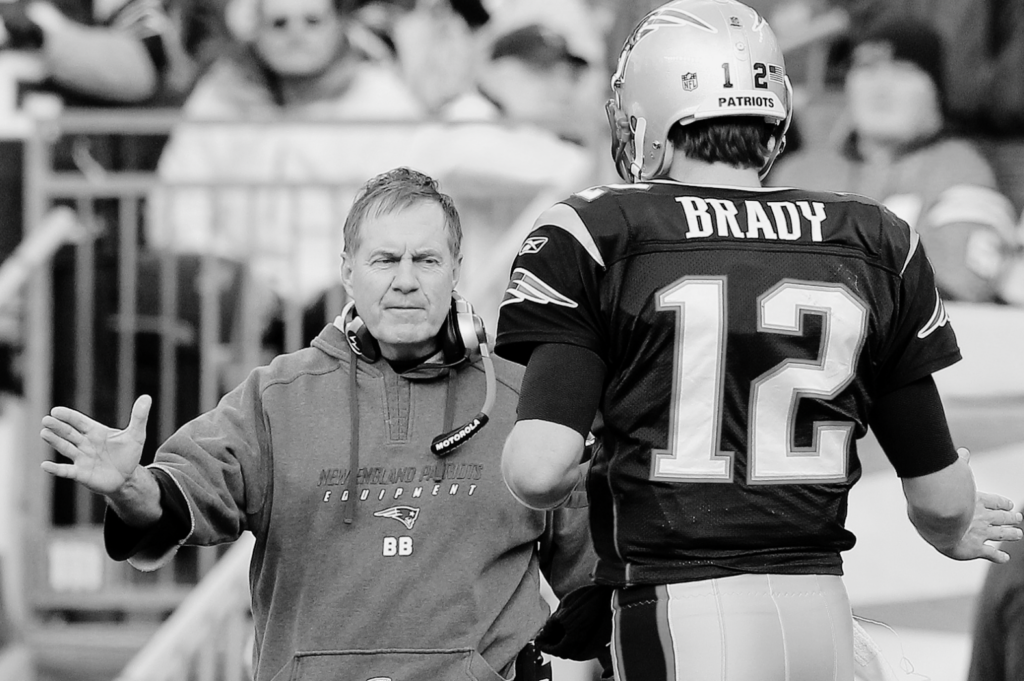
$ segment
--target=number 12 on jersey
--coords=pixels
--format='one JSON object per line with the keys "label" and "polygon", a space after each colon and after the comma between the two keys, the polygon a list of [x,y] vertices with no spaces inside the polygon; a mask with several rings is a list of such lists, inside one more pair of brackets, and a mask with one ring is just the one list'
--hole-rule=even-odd
{"label": "number 12 on jersey", "polygon": [[[822,317],[822,338],[820,354],[815,360],[787,359],[752,381],[749,398],[747,483],[752,484],[800,484],[843,481],[846,477],[848,452],[854,424],[849,422],[815,421],[811,447],[798,448],[793,445],[797,408],[801,397],[833,399],[851,383],[867,332],[868,307],[844,286],[785,279],[758,298],[758,333],[803,335],[802,323],[806,313]],[[726,278],[685,277],[658,292],[658,310],[676,316],[668,450],[656,449],[652,452],[651,476],[652,480],[725,483],[733,481],[733,453],[720,451],[727,335]]]}

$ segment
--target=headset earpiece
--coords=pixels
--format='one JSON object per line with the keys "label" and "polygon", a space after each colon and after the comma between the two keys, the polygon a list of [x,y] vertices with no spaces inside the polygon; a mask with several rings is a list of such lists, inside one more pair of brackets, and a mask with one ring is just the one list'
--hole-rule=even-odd
{"label": "headset earpiece", "polygon": [[[454,363],[467,359],[472,360],[480,356],[480,345],[486,342],[486,334],[481,317],[476,314],[470,303],[459,294],[453,291],[450,309],[439,334],[445,363]],[[353,301],[349,301],[344,308],[341,317],[341,328],[349,345],[357,355],[371,362],[377,361],[381,355],[379,344],[369,332],[361,318],[356,313]]]}
{"label": "headset earpiece", "polygon": [[450,310],[442,329],[442,346],[446,363],[456,362],[465,359],[472,360],[480,356],[480,345],[487,342],[482,317],[476,314],[471,303],[453,290]]}
{"label": "headset earpiece", "polygon": [[361,318],[355,312],[354,301],[349,301],[342,311],[342,329],[346,339],[353,351],[370,362],[375,362],[380,356],[380,349],[376,340],[369,332]]}

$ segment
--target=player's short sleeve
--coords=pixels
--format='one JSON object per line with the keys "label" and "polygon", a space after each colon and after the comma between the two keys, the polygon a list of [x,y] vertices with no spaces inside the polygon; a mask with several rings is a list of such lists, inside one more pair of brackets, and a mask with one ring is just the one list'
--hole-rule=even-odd
{"label": "player's short sleeve", "polygon": [[917,234],[902,221],[885,210],[886,229],[899,231],[907,236],[906,257],[901,269],[897,302],[889,331],[889,341],[879,373],[878,389],[884,394],[953,364],[962,358],[951,323],[935,283],[934,272]]}
{"label": "player's short sleeve", "polygon": [[581,346],[603,357],[600,311],[600,281],[605,268],[603,258],[593,237],[576,211],[563,202],[549,209],[539,217],[532,232],[525,240],[512,266],[509,282],[500,305],[495,347],[496,353],[510,360],[525,364],[535,346],[544,343],[566,343]]}

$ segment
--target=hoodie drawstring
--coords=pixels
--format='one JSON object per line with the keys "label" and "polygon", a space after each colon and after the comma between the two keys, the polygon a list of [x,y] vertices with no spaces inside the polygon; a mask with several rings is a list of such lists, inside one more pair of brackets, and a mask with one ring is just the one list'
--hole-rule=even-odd
{"label": "hoodie drawstring", "polygon": [[[359,421],[357,373],[358,369],[358,356],[350,346],[349,389],[348,409],[350,422],[349,445],[349,472],[346,484],[347,497],[344,515],[344,522],[349,525],[354,521],[357,491],[357,480],[359,468]],[[451,430],[454,422],[456,406],[456,396],[453,386],[455,371],[451,369],[447,374],[445,387],[446,395],[443,433]],[[444,479],[445,463],[438,458],[434,470],[434,481],[439,482]]]}
{"label": "hoodie drawstring", "polygon": [[[442,433],[446,433],[452,430],[454,421],[456,404],[455,395],[455,390],[453,389],[454,369],[448,372],[446,383],[446,398],[443,428]],[[439,482],[443,480],[445,466],[444,462],[439,459],[435,462],[434,477],[435,482]]]}
{"label": "hoodie drawstring", "polygon": [[358,469],[359,463],[359,428],[357,374],[358,358],[354,350],[350,347],[349,388],[349,393],[348,405],[350,421],[349,452],[350,452],[349,471],[346,487],[347,495],[344,517],[344,522],[349,525],[353,522],[356,503]]}

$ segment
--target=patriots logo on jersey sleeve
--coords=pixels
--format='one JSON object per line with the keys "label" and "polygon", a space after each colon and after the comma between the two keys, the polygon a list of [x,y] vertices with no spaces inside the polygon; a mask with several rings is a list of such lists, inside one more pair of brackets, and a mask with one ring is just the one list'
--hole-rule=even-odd
{"label": "patriots logo on jersey sleeve", "polygon": [[559,292],[532,273],[523,268],[515,268],[503,299],[499,307],[509,304],[513,304],[528,301],[544,305],[551,304],[572,308],[578,307],[577,303]]}
{"label": "patriots logo on jersey sleeve", "polygon": [[948,323],[949,318],[942,300],[939,296],[937,289],[935,293],[936,299],[936,306],[929,320],[925,325],[917,334],[918,339],[923,339],[930,335],[940,328]]}
{"label": "patriots logo on jersey sleeve", "polygon": [[374,517],[391,518],[402,523],[408,530],[412,530],[420,512],[419,509],[407,506],[395,506],[374,513]]}

